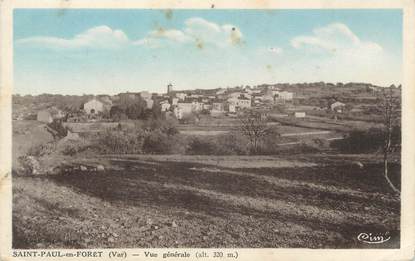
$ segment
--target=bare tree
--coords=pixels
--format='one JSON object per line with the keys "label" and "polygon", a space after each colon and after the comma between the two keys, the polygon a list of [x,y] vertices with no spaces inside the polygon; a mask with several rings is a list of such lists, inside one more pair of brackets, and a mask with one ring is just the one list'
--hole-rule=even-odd
{"label": "bare tree", "polygon": [[255,155],[258,151],[259,144],[262,138],[267,135],[268,129],[266,122],[266,120],[263,116],[261,112],[251,110],[247,110],[239,114],[239,119],[241,123],[241,130],[243,134],[249,139],[251,150]]}
{"label": "bare tree", "polygon": [[383,151],[383,173],[386,180],[389,185],[396,193],[400,194],[400,191],[396,187],[391,181],[389,177],[388,167],[389,163],[390,154],[396,150],[401,144],[394,144],[392,135],[394,128],[398,128],[400,131],[401,115],[401,95],[399,94],[400,90],[395,88],[394,86],[390,86],[392,87],[386,88],[379,92],[378,102],[377,106],[382,115],[382,120],[384,132]]}

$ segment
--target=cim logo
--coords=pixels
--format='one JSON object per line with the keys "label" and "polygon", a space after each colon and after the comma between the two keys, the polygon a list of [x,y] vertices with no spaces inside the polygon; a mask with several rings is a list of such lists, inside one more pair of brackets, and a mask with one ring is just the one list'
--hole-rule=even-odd
{"label": "cim logo", "polygon": [[383,234],[381,233],[374,234],[370,233],[360,233],[357,237],[358,240],[365,243],[372,244],[378,244],[386,242],[389,240],[390,240],[391,236],[390,237],[389,232],[387,232]]}

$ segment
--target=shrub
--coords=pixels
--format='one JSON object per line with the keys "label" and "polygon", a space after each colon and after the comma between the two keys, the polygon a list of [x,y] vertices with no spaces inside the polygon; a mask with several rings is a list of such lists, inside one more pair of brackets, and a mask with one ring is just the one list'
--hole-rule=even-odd
{"label": "shrub", "polygon": [[245,155],[249,153],[249,140],[244,136],[238,132],[236,133],[230,133],[218,136],[217,135],[216,142],[216,149],[215,154],[220,155]]}
{"label": "shrub", "polygon": [[177,154],[185,152],[185,142],[183,138],[179,133],[176,127],[176,121],[171,119],[167,120],[155,119],[148,119],[142,127],[146,134],[143,145],[143,153],[162,154]]}
{"label": "shrub", "polygon": [[260,143],[256,152],[254,153],[259,154],[275,154],[279,152],[279,148],[278,143],[280,139],[280,135],[277,131],[276,129],[268,129],[266,134],[262,137],[261,138]]}
{"label": "shrub", "polygon": [[63,144],[61,149],[60,149],[63,155],[67,155],[72,156],[81,152],[83,152],[92,149],[91,143],[84,139],[80,139],[78,140],[71,140],[70,142],[66,142]]}
{"label": "shrub", "polygon": [[145,153],[158,154],[167,154],[171,153],[172,141],[170,140],[170,136],[158,129],[158,130],[151,131],[151,132],[147,134],[144,140],[143,147],[143,152]]}
{"label": "shrub", "polygon": [[135,122],[134,126],[126,125],[121,127],[121,124],[117,127],[98,134],[97,135],[95,147],[103,153],[139,154],[140,153],[163,154],[184,153],[185,149],[184,139],[178,134],[179,132],[176,127],[176,123],[171,120],[150,119],[144,122]]}
{"label": "shrub", "polygon": [[151,131],[160,130],[161,132],[170,136],[175,135],[179,133],[178,129],[176,127],[177,123],[178,122],[172,119],[165,120],[159,119],[150,119],[145,122],[143,127],[142,128],[147,131]]}
{"label": "shrub", "polygon": [[141,130],[137,130],[133,132],[114,131],[110,130],[106,130],[105,132],[98,134],[97,142],[96,147],[99,151],[103,153],[126,154],[134,154],[141,153],[143,145],[144,139],[144,135]]}
{"label": "shrub", "polygon": [[181,135],[169,135],[165,133],[160,130],[156,130],[147,134],[144,140],[143,147],[143,152],[153,154],[183,154],[186,149],[186,143]]}
{"label": "shrub", "polygon": [[190,141],[188,147],[186,151],[187,154],[198,155],[215,155],[216,151],[217,151],[216,146],[216,144],[212,138],[202,137],[192,137]]}
{"label": "shrub", "polygon": [[[372,128],[366,131],[360,130],[354,130],[347,135],[343,140],[338,140],[331,142],[330,146],[344,153],[370,153],[375,152],[383,148],[385,134],[383,130],[378,128]],[[400,127],[394,127],[392,133],[392,146],[399,146],[401,142],[401,131]]]}
{"label": "shrub", "polygon": [[110,118],[114,121],[126,120],[128,118],[126,114],[125,115],[125,111],[118,106],[112,106],[109,112],[110,116]]}
{"label": "shrub", "polygon": [[249,142],[244,136],[237,133],[230,133],[226,134],[212,137],[193,137],[190,141],[188,145],[186,153],[196,155],[243,155],[248,154],[249,150]]}
{"label": "shrub", "polygon": [[127,105],[125,112],[129,119],[143,119],[145,115],[146,107],[145,101],[140,98],[136,98],[138,99],[131,104]]}
{"label": "shrub", "polygon": [[178,135],[172,135],[174,136],[169,136],[169,142],[170,148],[169,150],[170,154],[185,154],[187,146],[187,139],[184,137],[186,136]]}

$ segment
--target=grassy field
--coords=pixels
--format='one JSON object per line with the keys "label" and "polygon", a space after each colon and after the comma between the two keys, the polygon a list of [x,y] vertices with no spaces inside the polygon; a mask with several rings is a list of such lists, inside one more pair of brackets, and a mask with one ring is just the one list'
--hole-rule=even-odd
{"label": "grassy field", "polygon": [[[373,157],[334,155],[327,157],[323,155],[296,155],[295,159],[279,156],[206,156],[109,155],[100,157],[71,159],[73,164],[91,165],[102,164],[106,169],[100,172],[72,170],[59,175],[13,176],[13,248],[75,248],[132,247],[273,247],[328,248],[398,248],[400,243],[400,200],[394,196],[383,180],[379,160]],[[383,244],[365,244],[356,240],[357,234],[362,233],[390,233],[391,240]],[[400,164],[394,164],[392,168],[394,184],[400,184]],[[365,165],[362,169],[353,163],[356,157]]]}

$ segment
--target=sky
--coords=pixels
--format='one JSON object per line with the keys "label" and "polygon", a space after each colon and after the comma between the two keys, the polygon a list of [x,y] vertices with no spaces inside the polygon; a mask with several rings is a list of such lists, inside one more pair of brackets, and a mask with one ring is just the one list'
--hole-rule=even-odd
{"label": "sky", "polygon": [[153,92],[166,92],[166,86],[171,82],[175,90],[204,89],[268,83],[337,82],[365,82],[383,86],[402,83],[402,13],[401,9],[273,10],[173,10],[127,9],[120,10],[86,9],[14,9],[14,93],[25,94],[57,93],[62,94],[114,94],[127,91],[136,92],[147,90]]}

